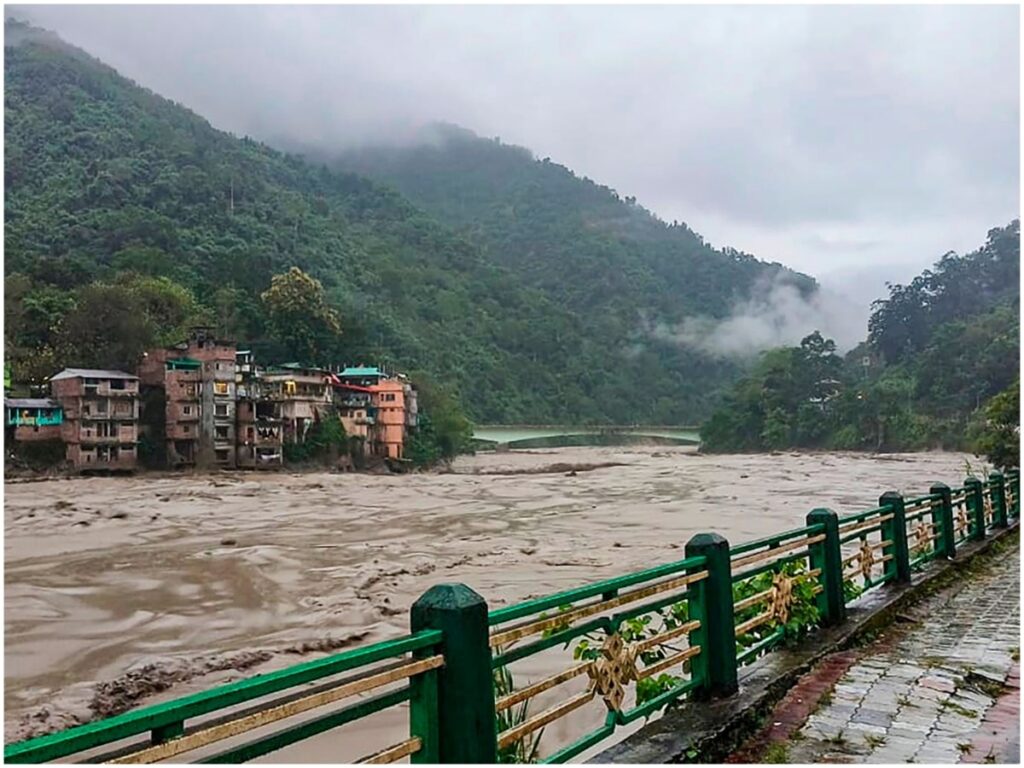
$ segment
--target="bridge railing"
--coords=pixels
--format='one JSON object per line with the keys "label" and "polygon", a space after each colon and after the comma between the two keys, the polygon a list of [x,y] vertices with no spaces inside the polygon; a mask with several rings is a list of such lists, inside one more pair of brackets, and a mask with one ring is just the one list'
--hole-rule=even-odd
{"label": "bridge railing", "polygon": [[[927,494],[908,499],[896,492],[883,493],[876,508],[841,517],[826,508],[808,513],[805,526],[731,547],[726,539],[714,533],[697,534],[686,544],[684,559],[491,611],[482,597],[460,583],[434,586],[413,605],[408,636],[326,657],[5,747],[6,763],[95,761],[140,763],[179,759],[208,762],[243,762],[387,710],[400,709],[408,725],[406,737],[366,756],[364,762],[468,763],[568,761],[610,739],[619,728],[649,716],[678,700],[729,696],[737,690],[738,669],[821,626],[842,624],[849,604],[865,591],[910,581],[912,572],[937,559],[955,558],[960,548],[1020,519],[1020,474],[1014,469],[982,480],[969,476],[959,488],[934,484]],[[356,734],[350,746],[365,747],[364,739]]]}

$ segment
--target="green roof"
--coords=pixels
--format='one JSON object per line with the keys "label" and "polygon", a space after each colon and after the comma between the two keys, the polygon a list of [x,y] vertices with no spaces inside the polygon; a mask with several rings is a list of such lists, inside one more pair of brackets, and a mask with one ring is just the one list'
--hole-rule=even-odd
{"label": "green roof", "polygon": [[201,368],[201,362],[195,359],[184,357],[186,358],[168,359],[166,362],[167,369],[172,370],[195,370]]}
{"label": "green roof", "polygon": [[341,372],[340,376],[347,377],[370,376],[379,376],[383,375],[378,367],[348,367]]}

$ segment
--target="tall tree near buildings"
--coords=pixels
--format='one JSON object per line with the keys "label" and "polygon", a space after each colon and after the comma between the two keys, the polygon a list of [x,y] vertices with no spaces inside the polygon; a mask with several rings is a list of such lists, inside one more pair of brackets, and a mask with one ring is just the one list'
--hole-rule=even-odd
{"label": "tall tree near buildings", "polygon": [[268,323],[273,334],[292,349],[304,363],[323,363],[322,356],[342,332],[340,319],[337,312],[327,304],[322,283],[296,267],[291,267],[287,273],[275,275],[272,279],[270,288],[260,295],[268,314]]}

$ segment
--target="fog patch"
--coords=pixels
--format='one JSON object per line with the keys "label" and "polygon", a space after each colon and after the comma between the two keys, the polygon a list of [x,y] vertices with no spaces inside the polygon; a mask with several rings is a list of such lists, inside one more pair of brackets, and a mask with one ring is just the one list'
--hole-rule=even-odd
{"label": "fog patch", "polygon": [[866,333],[867,313],[865,309],[836,290],[821,287],[806,295],[784,278],[775,278],[754,289],[751,298],[736,303],[726,318],[698,315],[687,317],[680,324],[671,325],[641,316],[641,323],[646,334],[651,338],[680,345],[719,357],[738,359],[749,359],[768,349],[783,346],[797,346],[803,338],[816,330],[835,341],[839,352],[847,351],[862,340]]}

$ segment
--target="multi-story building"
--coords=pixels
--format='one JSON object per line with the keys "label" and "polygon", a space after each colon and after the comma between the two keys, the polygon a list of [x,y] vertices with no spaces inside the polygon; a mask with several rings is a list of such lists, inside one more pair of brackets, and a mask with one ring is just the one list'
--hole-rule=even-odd
{"label": "multi-story building", "polygon": [[377,414],[374,434],[370,449],[377,455],[393,459],[402,459],[406,429],[405,400],[405,386],[399,379],[382,379],[376,384],[370,387],[372,400]]}
{"label": "multi-story building", "polygon": [[347,434],[364,437],[370,454],[393,459],[403,459],[405,442],[409,427],[417,426],[418,408],[416,392],[404,375],[389,375],[378,367],[360,366],[346,367],[337,376],[341,393],[342,418]]}
{"label": "multi-story building", "polygon": [[263,394],[267,399],[277,402],[279,406],[279,416],[282,421],[282,442],[287,443],[303,442],[309,429],[316,420],[326,416],[333,403],[332,389],[329,372],[322,369],[291,363],[271,368],[261,374],[259,378]]}
{"label": "multi-story building", "polygon": [[140,378],[144,388],[157,388],[163,391],[164,411],[164,436],[167,463],[173,467],[232,468],[236,466],[236,352],[234,342],[215,339],[207,328],[194,328],[188,340],[172,347],[150,350],[139,367]]}
{"label": "multi-story building", "polygon": [[59,403],[63,413],[61,436],[66,445],[66,459],[79,471],[102,470],[134,470],[137,462],[138,423],[139,415],[139,379],[134,375],[114,370],[74,369],[68,368],[50,378],[51,396]]}
{"label": "multi-story building", "polygon": [[273,399],[272,393],[268,393],[258,370],[254,365],[251,352],[247,350],[241,350],[236,353],[236,409],[237,441],[236,455],[237,465],[244,468],[271,469],[280,467],[283,462],[282,442],[283,432],[280,401]]}

